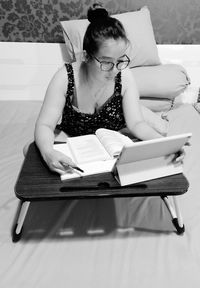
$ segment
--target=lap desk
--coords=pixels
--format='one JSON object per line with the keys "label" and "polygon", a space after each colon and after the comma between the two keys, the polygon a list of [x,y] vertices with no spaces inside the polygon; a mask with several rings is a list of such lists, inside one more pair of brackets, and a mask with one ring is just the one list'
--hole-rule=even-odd
{"label": "lap desk", "polygon": [[[178,208],[177,197],[173,197],[176,195],[180,195],[187,192],[189,185],[188,181],[182,173],[166,177],[156,179],[126,186],[120,186],[111,173],[104,173],[62,182],[59,175],[50,171],[42,159],[39,151],[34,142],[30,146],[17,180],[15,187],[16,196],[21,200],[21,207],[13,232],[13,241],[19,241],[22,231],[23,223],[31,201],[54,200],[70,198],[121,197],[136,197],[159,196],[163,199],[172,217],[172,221],[179,235],[184,232],[184,227],[179,209]],[[172,196],[173,203],[170,202],[167,196]]]}

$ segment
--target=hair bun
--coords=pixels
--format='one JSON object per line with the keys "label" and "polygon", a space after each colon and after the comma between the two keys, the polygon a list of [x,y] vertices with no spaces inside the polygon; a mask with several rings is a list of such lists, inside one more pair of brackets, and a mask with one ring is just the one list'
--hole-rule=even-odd
{"label": "hair bun", "polygon": [[93,4],[93,6],[89,8],[87,16],[89,22],[92,23],[102,21],[104,19],[109,17],[109,14],[107,10],[100,5],[102,4]]}

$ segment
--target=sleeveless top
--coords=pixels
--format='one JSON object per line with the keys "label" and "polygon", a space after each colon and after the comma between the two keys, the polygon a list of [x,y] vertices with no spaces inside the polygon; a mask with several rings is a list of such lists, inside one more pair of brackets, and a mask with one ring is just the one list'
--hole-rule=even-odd
{"label": "sleeveless top", "polygon": [[78,111],[73,107],[72,100],[74,96],[74,91],[75,87],[74,82],[74,74],[72,65],[66,62],[65,66],[67,70],[68,76],[68,85],[66,93],[66,100],[65,105],[63,109],[61,123],[55,127],[63,131],[70,136],[78,136],[88,134],[94,134],[98,128],[105,128],[117,131],[125,127],[126,125],[125,120],[123,114],[122,102],[121,89],[122,88],[121,81],[121,71],[116,75],[115,80],[114,92],[112,96],[96,111],[92,114]]}

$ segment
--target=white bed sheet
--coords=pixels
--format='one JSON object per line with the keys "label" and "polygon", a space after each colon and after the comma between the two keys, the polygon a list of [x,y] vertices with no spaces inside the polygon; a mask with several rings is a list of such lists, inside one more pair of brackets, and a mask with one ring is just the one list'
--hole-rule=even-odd
{"label": "white bed sheet", "polygon": [[1,165],[0,180],[0,288],[28,288],[52,288],[57,287],[78,288],[94,288],[124,288],[135,287],[144,288],[148,287],[163,288],[197,288],[200,284],[200,247],[199,243],[200,235],[200,196],[199,187],[200,179],[200,116],[191,105],[182,105],[168,113],[170,121],[170,133],[193,132],[192,146],[188,147],[184,164],[184,172],[191,184],[187,193],[178,197],[186,229],[184,235],[178,236],[174,231],[167,209],[159,198],[92,199],[86,200],[32,202],[25,221],[22,239],[17,243],[12,243],[11,236],[11,230],[19,202],[14,193],[14,187],[23,159],[22,150],[25,143],[33,137],[33,126],[41,104],[40,102],[0,102],[0,133],[1,137],[0,146],[1,156],[0,161]]}

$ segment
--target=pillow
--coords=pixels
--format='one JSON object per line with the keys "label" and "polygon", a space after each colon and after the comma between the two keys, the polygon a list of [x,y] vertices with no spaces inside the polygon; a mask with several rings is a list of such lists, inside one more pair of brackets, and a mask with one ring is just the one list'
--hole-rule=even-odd
{"label": "pillow", "polygon": [[165,64],[156,66],[136,67],[131,69],[134,76],[139,92],[141,100],[144,97],[162,98],[173,99],[184,91],[190,83],[189,77],[185,69],[181,65],[175,64]]}
{"label": "pillow", "polygon": [[173,106],[174,101],[172,99],[160,98],[146,97],[141,97],[140,100],[141,104],[146,107],[150,109],[150,110],[154,112],[169,111]]}
{"label": "pillow", "polygon": [[[147,65],[156,65],[160,64],[160,61],[156,44],[152,25],[150,15],[149,9],[145,6],[138,11],[130,12],[115,15],[111,15],[121,21],[124,26],[126,32],[129,39],[131,43],[130,54],[129,54],[131,61],[130,67],[142,66]],[[87,19],[81,19],[75,20],[61,21],[61,25],[63,30],[65,41],[67,49],[67,53],[69,58],[69,62],[73,62],[77,60],[81,53],[82,52],[83,40],[84,35],[89,22]]]}

